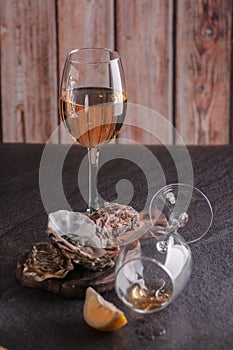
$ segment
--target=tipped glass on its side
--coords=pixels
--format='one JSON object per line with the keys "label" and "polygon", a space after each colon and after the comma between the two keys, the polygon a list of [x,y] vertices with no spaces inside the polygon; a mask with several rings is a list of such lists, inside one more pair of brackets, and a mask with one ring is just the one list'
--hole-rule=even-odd
{"label": "tipped glass on its side", "polygon": [[189,247],[179,235],[169,234],[165,235],[159,234],[154,227],[151,227],[140,239],[132,242],[122,248],[116,265],[115,274],[115,289],[118,296],[122,302],[135,311],[141,313],[151,313],[160,311],[166,307],[178,296],[185,286],[189,278],[191,271],[191,252]]}

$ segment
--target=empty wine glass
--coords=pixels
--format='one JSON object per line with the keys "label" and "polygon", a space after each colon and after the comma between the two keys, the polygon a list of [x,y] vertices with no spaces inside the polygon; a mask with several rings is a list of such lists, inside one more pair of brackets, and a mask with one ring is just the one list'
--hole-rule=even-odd
{"label": "empty wine glass", "polygon": [[74,50],[68,53],[64,67],[61,84],[60,93],[60,114],[63,122],[67,130],[75,141],[88,149],[89,175],[89,194],[87,215],[99,208],[97,186],[96,180],[98,169],[99,150],[101,146],[117,136],[124,121],[126,110],[126,93],[124,75],[119,53],[107,49],[97,48],[85,48]]}
{"label": "empty wine glass", "polygon": [[201,239],[208,231],[212,223],[213,217],[213,213],[211,205],[207,197],[198,189],[189,185],[180,183],[170,184],[160,189],[153,197],[149,208],[149,212],[151,223],[157,227],[158,232],[163,233],[173,232],[174,233],[178,232],[184,239],[188,243],[193,243]]}
{"label": "empty wine glass", "polygon": [[160,311],[166,307],[178,296],[185,286],[189,278],[191,271],[191,252],[189,247],[183,239],[177,234],[159,234],[154,226],[149,229],[149,230],[143,233],[139,239],[138,234],[135,232],[135,241],[132,236],[129,243],[122,247],[116,264],[115,273],[115,289],[118,296],[122,302],[135,311],[139,313],[148,314]]}

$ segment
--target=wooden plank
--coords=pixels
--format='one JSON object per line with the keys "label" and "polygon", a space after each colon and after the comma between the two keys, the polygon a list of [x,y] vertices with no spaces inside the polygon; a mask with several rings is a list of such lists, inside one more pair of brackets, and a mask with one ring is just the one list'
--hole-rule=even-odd
{"label": "wooden plank", "polygon": [[[172,40],[173,14],[173,1],[169,0],[116,0],[116,48],[121,54],[126,77],[128,100],[130,102],[151,108],[158,112],[170,121],[172,121]],[[128,127],[127,130],[122,129],[120,136],[126,138],[132,139],[145,144],[153,144],[159,141],[142,130],[136,130],[137,127],[132,128]],[[162,143],[172,143],[172,129],[167,123],[161,130],[151,118],[145,126],[148,128],[161,139]],[[143,108],[138,108],[139,113],[133,116],[129,119],[134,119],[136,126],[143,117],[140,112]]]}
{"label": "wooden plank", "polygon": [[57,124],[57,102],[56,51],[56,34],[55,5],[54,1],[6,0],[1,0],[1,6],[0,10],[1,16],[1,72],[2,122],[3,142],[46,142],[52,132]]}
{"label": "wooden plank", "polygon": [[231,52],[232,10],[232,0],[180,0],[177,2],[176,49],[176,83],[177,87],[176,94],[176,126],[187,144],[220,144],[229,143],[230,127],[230,76],[231,64],[230,60]]}
{"label": "wooden plank", "polygon": [[[114,1],[112,0],[64,0],[57,0],[58,18],[58,46],[59,68],[59,80],[60,82],[65,59],[66,53],[73,49],[84,47],[107,47],[114,50]],[[70,142],[71,138],[67,135],[67,131],[62,128],[61,133],[61,143],[65,143]]]}

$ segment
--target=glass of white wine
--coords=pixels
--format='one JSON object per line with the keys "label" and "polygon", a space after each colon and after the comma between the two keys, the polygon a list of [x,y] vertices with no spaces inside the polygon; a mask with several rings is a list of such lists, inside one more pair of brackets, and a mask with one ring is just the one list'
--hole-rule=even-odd
{"label": "glass of white wine", "polygon": [[79,144],[87,148],[88,152],[89,172],[89,193],[87,213],[89,215],[93,213],[99,206],[98,200],[97,181],[98,163],[100,147],[117,136],[122,126],[125,117],[127,100],[126,93],[124,74],[119,53],[103,48],[84,48],[71,51],[67,55],[62,77],[60,92],[60,98],[59,109],[62,120],[67,130],[75,141]]}
{"label": "glass of white wine", "polygon": [[131,236],[130,243],[121,248],[115,271],[115,290],[120,300],[134,311],[144,314],[149,314],[160,311],[166,307],[178,296],[185,286],[191,274],[191,266],[192,262],[191,251],[187,243],[177,234],[159,234],[155,226],[152,226],[138,238],[137,232],[135,233],[136,241]]}

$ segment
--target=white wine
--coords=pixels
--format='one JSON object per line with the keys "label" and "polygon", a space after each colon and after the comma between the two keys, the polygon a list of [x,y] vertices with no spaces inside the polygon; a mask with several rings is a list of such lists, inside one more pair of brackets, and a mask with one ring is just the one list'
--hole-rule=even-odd
{"label": "white wine", "polygon": [[144,287],[142,288],[138,283],[134,283],[128,290],[128,299],[132,306],[138,309],[143,310],[146,312],[150,310],[159,309],[164,303],[168,302],[169,299],[171,295],[171,291],[163,289],[154,290],[150,290]]}
{"label": "white wine", "polygon": [[116,137],[120,130],[125,118],[127,101],[125,93],[117,93],[112,89],[106,88],[87,87],[89,88],[77,88],[63,93],[60,99],[60,114],[65,125],[74,140],[83,146],[88,147],[95,147],[108,142],[112,139]]}

